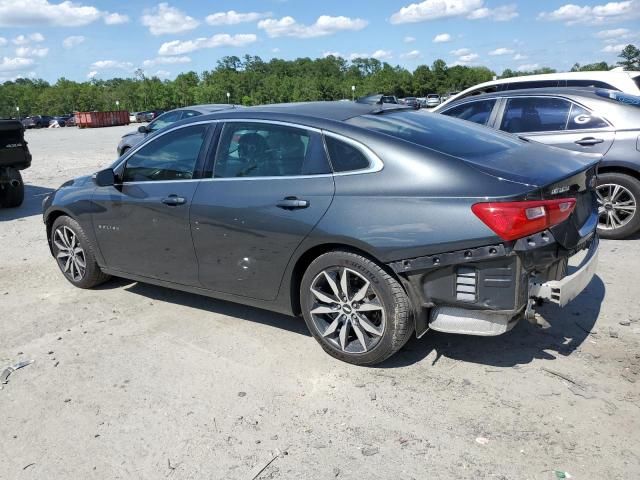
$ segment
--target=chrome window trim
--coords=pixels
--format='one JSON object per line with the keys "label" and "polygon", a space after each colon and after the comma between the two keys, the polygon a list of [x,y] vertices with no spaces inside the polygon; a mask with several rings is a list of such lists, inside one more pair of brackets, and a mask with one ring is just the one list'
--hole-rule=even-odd
{"label": "chrome window trim", "polygon": [[241,118],[219,119],[199,121],[173,127],[151,138],[146,139],[140,144],[128,151],[119,163],[112,169],[117,170],[134,154],[149,143],[157,138],[179,129],[202,124],[231,123],[261,123],[286,126],[311,131],[323,135],[329,136],[352,146],[362,152],[369,161],[369,167],[362,169],[344,172],[334,172],[325,174],[307,175],[283,176],[243,177],[221,178],[210,178],[175,180],[143,181],[135,182],[123,182],[122,185],[157,183],[216,181],[251,181],[262,180],[295,179],[323,178],[374,173],[380,171],[384,168],[384,163],[371,149],[362,143],[349,137],[330,131],[291,122],[272,120]]}

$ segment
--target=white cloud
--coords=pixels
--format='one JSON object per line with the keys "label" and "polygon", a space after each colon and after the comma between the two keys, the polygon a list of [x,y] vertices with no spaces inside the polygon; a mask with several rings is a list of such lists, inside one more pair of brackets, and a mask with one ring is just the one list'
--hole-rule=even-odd
{"label": "white cloud", "polygon": [[450,17],[465,16],[470,14],[477,9],[483,7],[484,0],[425,0],[419,3],[414,3],[402,8],[398,11],[391,15],[390,20],[391,24],[413,23]]}
{"label": "white cloud", "polygon": [[339,52],[335,51],[326,51],[322,53],[322,57],[325,58],[330,56],[339,57],[343,57],[344,59],[344,55]]}
{"label": "white cloud", "polygon": [[612,44],[605,46],[601,51],[601,52],[610,53],[614,53],[618,54],[628,45],[624,44]]}
{"label": "white cloud", "polygon": [[17,57],[39,57],[41,58],[46,57],[49,51],[49,48],[41,48],[25,46],[21,46],[16,48],[16,53]]}
{"label": "white cloud", "polygon": [[356,31],[361,30],[367,26],[368,21],[358,18],[353,18],[342,16],[333,17],[326,15],[322,15],[312,25],[306,25],[298,23],[293,17],[287,16],[277,19],[265,19],[258,22],[258,28],[263,29],[269,37],[275,38],[284,36],[302,38],[310,38],[324,36],[334,34],[341,31]]}
{"label": "white cloud", "polygon": [[271,50],[273,54],[274,53],[278,53],[280,52],[280,48],[276,47]]}
{"label": "white cloud", "polygon": [[537,63],[534,63],[530,64],[524,64],[517,67],[517,71],[531,71],[540,68],[540,65]]}
{"label": "white cloud", "polygon": [[[371,53],[352,53],[348,56],[351,61],[358,58],[374,58],[378,60],[382,60],[382,61],[391,59],[393,56],[391,51],[379,49]],[[340,56],[344,57],[344,56],[339,54],[336,56]]]}
{"label": "white cloud", "polygon": [[452,39],[451,35],[447,33],[440,33],[442,34],[437,34],[433,39],[434,44],[435,43],[443,43],[450,42]]}
{"label": "white cloud", "polygon": [[614,29],[599,31],[594,35],[598,38],[606,39],[613,38],[626,37],[630,32],[627,28],[618,28]]}
{"label": "white cloud", "polygon": [[68,36],[70,37],[66,37],[63,41],[62,44],[65,49],[70,49],[84,42],[86,37],[82,36]]}
{"label": "white cloud", "polygon": [[7,39],[6,39],[2,37],[0,37],[0,47],[1,47],[7,44],[8,43]]}
{"label": "white cloud", "polygon": [[528,58],[529,57],[525,55],[520,53],[516,53],[513,58],[513,60],[524,60]]}
{"label": "white cloud", "polygon": [[478,54],[472,53],[468,53],[470,54],[463,55],[459,57],[458,58],[458,62],[464,64],[469,63],[473,61],[479,57]]}
{"label": "white cloud", "polygon": [[401,54],[400,57],[404,59],[417,59],[421,57],[421,52],[417,49]]}
{"label": "white cloud", "polygon": [[496,21],[508,21],[518,17],[517,7],[514,3],[513,4],[505,5],[492,9],[486,7],[480,8],[470,13],[467,18],[474,20],[487,18]]}
{"label": "white cloud", "polygon": [[412,36],[405,36],[403,40],[405,44],[406,43],[412,43],[416,41],[416,38]]}
{"label": "white cloud", "polygon": [[107,25],[117,25],[127,23],[130,21],[129,17],[126,15],[115,13],[105,12],[103,18],[104,23]]}
{"label": "white cloud", "polygon": [[170,76],[171,76],[171,72],[164,70],[157,70],[154,75],[160,78],[166,78]]}
{"label": "white cloud", "polygon": [[142,63],[144,67],[149,67],[157,65],[182,64],[191,62],[191,58],[187,56],[167,56],[163,57],[157,57],[153,59],[146,60]]}
{"label": "white cloud", "polygon": [[0,27],[22,27],[41,26],[74,27],[87,25],[104,17],[106,22],[106,15],[111,15],[92,6],[84,6],[79,3],[68,0],[57,3],[52,3],[48,0],[0,0]]}
{"label": "white cloud", "polygon": [[88,79],[92,79],[96,77],[98,73],[98,71],[93,70],[88,73],[87,76]]}
{"label": "white cloud", "polygon": [[595,25],[619,21],[625,21],[640,16],[640,2],[637,0],[629,0],[617,2],[609,2],[603,5],[583,6],[572,4],[566,4],[551,12],[543,12],[538,15],[539,19],[550,21],[561,21],[568,25],[582,24]]}
{"label": "white cloud", "polygon": [[507,48],[503,47],[490,51],[488,54],[491,56],[496,56],[509,55],[514,53],[514,50]]}
{"label": "white cloud", "polygon": [[116,70],[114,69],[130,70],[133,68],[133,64],[130,62],[126,62],[111,60],[101,60],[95,62],[91,64],[90,68],[93,70]]}
{"label": "white cloud", "polygon": [[31,43],[39,43],[44,41],[45,37],[40,33],[36,32],[28,35],[28,36],[23,35],[19,35],[12,40],[13,43],[18,46],[23,46],[28,45]]}
{"label": "white cloud", "polygon": [[471,52],[470,49],[466,48],[459,48],[461,49],[452,50],[450,53],[456,56],[460,56],[468,54]]}
{"label": "white cloud", "polygon": [[224,25],[233,25],[241,23],[258,21],[272,16],[272,12],[262,12],[264,13],[255,12],[239,13],[233,10],[225,12],[219,12],[207,16],[205,20],[209,25],[217,26]]}
{"label": "white cloud", "polygon": [[258,37],[254,34],[238,34],[234,35],[224,34],[217,34],[210,37],[204,37],[193,40],[183,41],[176,40],[168,42],[162,44],[158,52],[159,55],[181,55],[201,49],[210,48],[214,48],[223,46],[240,47],[256,42]]}
{"label": "white cloud", "polygon": [[0,73],[13,72],[17,72],[26,71],[30,66],[34,64],[34,60],[29,58],[15,57],[16,58],[3,57],[0,63]]}
{"label": "white cloud", "polygon": [[159,4],[156,8],[146,10],[141,19],[141,23],[145,26],[149,27],[149,30],[152,35],[175,34],[191,30],[197,27],[200,23],[195,19],[187,15],[182,11],[163,2]]}
{"label": "white cloud", "polygon": [[425,0],[418,3],[413,3],[404,7],[390,16],[390,22],[393,24],[414,23],[441,19],[443,18],[464,16],[470,19],[480,19],[485,18],[497,21],[508,21],[518,16],[517,7],[514,3],[497,7],[492,9],[485,6],[484,0]]}

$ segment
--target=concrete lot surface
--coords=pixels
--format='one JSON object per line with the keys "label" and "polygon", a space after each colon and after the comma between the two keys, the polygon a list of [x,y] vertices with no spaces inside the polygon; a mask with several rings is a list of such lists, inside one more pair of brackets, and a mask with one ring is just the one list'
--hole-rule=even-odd
{"label": "concrete lot surface", "polygon": [[89,130],[67,129],[28,131],[27,136],[35,161],[25,173],[27,202],[20,208],[0,211],[0,369],[27,358],[35,363],[12,373],[0,394],[0,479],[386,479],[553,479],[565,472],[578,479],[640,479],[640,240],[602,241],[598,274],[584,292],[564,310],[544,306],[545,329],[521,321],[511,333],[490,339],[431,333],[407,346],[379,368],[360,368],[333,360],[318,346],[299,319],[139,283],[115,279],[95,290],[77,290],[63,278],[49,253],[40,214],[41,198],[69,178],[94,171],[113,162],[119,137],[136,126]]}

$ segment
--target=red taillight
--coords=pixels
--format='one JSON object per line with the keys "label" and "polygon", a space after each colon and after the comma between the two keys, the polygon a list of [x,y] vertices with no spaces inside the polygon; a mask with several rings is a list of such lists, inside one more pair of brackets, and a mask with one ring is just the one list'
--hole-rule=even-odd
{"label": "red taillight", "polygon": [[472,212],[478,217],[499,236],[506,241],[518,239],[546,229],[565,221],[571,214],[575,208],[576,200],[572,198],[562,198],[564,199],[534,201],[477,203],[472,206]]}

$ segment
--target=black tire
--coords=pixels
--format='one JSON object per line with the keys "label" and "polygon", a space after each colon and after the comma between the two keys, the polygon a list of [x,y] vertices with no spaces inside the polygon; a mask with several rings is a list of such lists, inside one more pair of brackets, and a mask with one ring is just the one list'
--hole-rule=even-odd
{"label": "black tire", "polygon": [[[372,365],[382,362],[400,349],[409,339],[414,328],[411,305],[408,297],[400,283],[377,263],[359,254],[341,250],[334,250],[321,255],[310,264],[303,277],[300,288],[301,307],[306,324],[314,337],[328,354],[340,360],[357,365]],[[348,321],[344,316],[339,326],[340,332],[345,328],[351,340],[346,349],[340,345],[341,339],[322,336],[330,329],[320,330],[318,323],[325,321],[332,324],[337,320],[331,315],[348,316],[351,310],[343,312],[336,304],[331,308],[339,308],[336,312],[312,315],[311,310],[318,308],[317,297],[311,293],[311,286],[317,286],[324,272],[341,272],[346,268],[356,281],[368,281],[371,288],[369,298],[375,298],[376,304],[381,305],[381,312],[373,315],[384,315],[376,326],[383,326],[382,334],[372,335],[368,328],[364,328],[359,316],[355,321],[356,327],[372,341],[370,349],[365,347],[363,352],[355,352],[347,351],[352,344],[361,347],[365,345],[357,338],[353,325],[345,326]],[[347,308],[357,294],[353,293],[346,301]],[[335,327],[332,335],[340,336]],[[376,319],[368,323],[369,329]],[[373,319],[368,315],[373,312],[366,312],[369,319]]]}
{"label": "black tire", "polygon": [[[0,207],[5,208],[14,208],[20,206],[24,200],[24,185],[22,177],[19,170],[12,168],[6,169],[6,174],[9,182],[5,182],[0,189]],[[17,182],[16,186],[11,184]]]}
{"label": "black tire", "polygon": [[[92,288],[109,280],[111,276],[102,272],[95,259],[94,250],[84,231],[77,221],[67,216],[60,216],[54,222],[51,229],[51,242],[53,254],[60,269],[66,279],[75,286],[80,288],[87,289]],[[83,259],[85,264],[85,268],[81,275],[74,275],[74,266],[70,266],[69,270],[65,270],[65,266],[68,256],[60,259],[59,255],[63,250],[58,246],[68,244],[57,234],[65,235],[64,229],[68,229],[75,235],[80,247],[83,252]]]}
{"label": "black tire", "polygon": [[[623,202],[633,201],[636,208],[636,210],[625,218],[625,223],[619,227],[615,228],[606,228],[606,213],[600,214],[600,222],[598,228],[598,233],[602,238],[609,239],[623,239],[640,230],[640,213],[637,209],[640,203],[640,181],[633,177],[622,173],[614,172],[608,172],[598,175],[598,188],[605,192],[605,200],[608,190],[607,185],[617,185],[622,187],[627,191],[618,199]],[[620,215],[626,215],[627,213],[623,211]]]}

